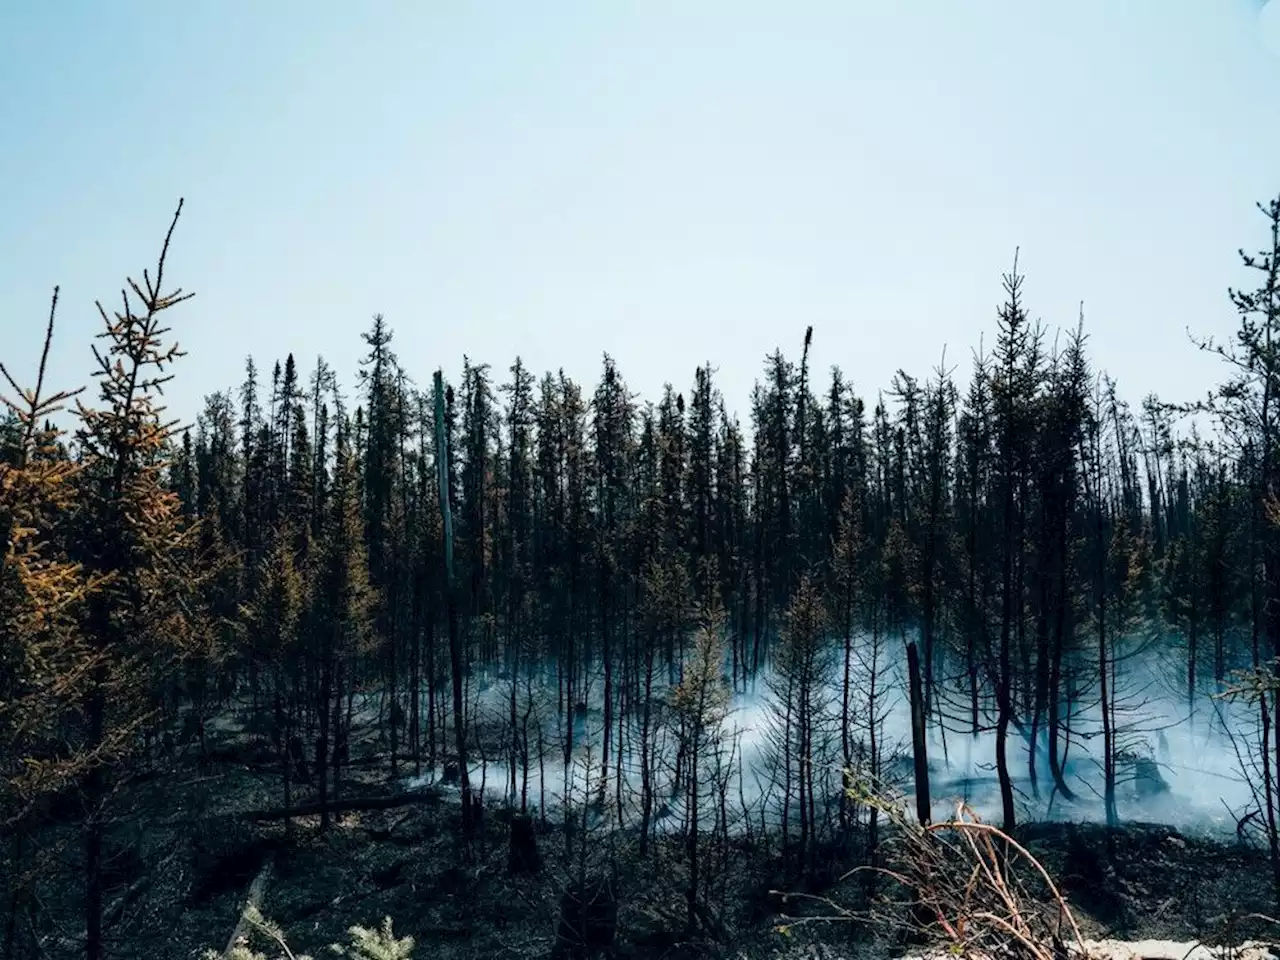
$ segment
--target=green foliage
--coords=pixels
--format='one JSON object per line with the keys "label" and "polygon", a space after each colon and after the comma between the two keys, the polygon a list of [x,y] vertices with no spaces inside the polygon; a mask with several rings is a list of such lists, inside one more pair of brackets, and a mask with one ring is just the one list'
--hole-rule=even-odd
{"label": "green foliage", "polygon": [[[209,949],[204,952],[204,960],[315,960],[311,955],[293,953],[280,927],[262,915],[259,909],[251,905],[246,908],[244,915],[249,933],[238,938],[227,953]],[[411,937],[398,938],[394,935],[391,917],[386,917],[378,928],[368,928],[356,925],[348,928],[349,944],[330,944],[328,950],[335,955],[360,960],[411,960],[415,940]],[[274,955],[254,948],[254,937],[270,950],[274,951]]]}
{"label": "green foliage", "polygon": [[350,946],[333,945],[330,949],[341,956],[355,958],[359,960],[410,960],[415,940],[409,936],[398,938],[394,936],[391,917],[385,917],[380,928],[372,929],[353,925],[348,931],[351,941]]}
{"label": "green foliage", "polygon": [[671,693],[672,707],[685,719],[685,727],[690,738],[699,738],[712,735],[725,717],[729,704],[729,691],[724,681],[723,672],[724,655],[723,636],[725,615],[717,600],[706,603],[695,637],[691,654],[685,661],[682,680]]}

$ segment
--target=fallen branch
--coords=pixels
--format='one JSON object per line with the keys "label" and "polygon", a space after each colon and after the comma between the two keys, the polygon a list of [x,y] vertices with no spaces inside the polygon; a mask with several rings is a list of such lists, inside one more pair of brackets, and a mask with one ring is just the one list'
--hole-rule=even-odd
{"label": "fallen branch", "polygon": [[441,799],[439,794],[420,790],[389,795],[354,798],[327,803],[313,802],[287,808],[274,808],[236,813],[232,815],[235,819],[259,822],[318,815],[326,811],[331,815],[353,812],[388,810],[413,804],[438,803]]}
{"label": "fallen branch", "polygon": [[274,855],[269,855],[263,866],[250,885],[244,907],[241,911],[238,921],[222,954],[223,958],[227,958],[238,943],[247,938],[253,917],[260,915],[261,903],[274,863]]}

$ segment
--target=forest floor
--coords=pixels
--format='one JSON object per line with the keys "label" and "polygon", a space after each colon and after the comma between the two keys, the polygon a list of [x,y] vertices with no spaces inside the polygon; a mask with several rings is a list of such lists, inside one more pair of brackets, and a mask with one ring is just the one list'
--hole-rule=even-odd
{"label": "forest floor", "polygon": [[[718,864],[716,928],[690,939],[678,932],[686,928],[681,851],[673,839],[659,839],[642,859],[624,834],[588,834],[566,867],[562,824],[538,825],[543,871],[514,877],[507,870],[510,815],[491,803],[469,856],[459,842],[458,794],[423,789],[419,801],[390,809],[349,812],[323,834],[316,816],[294,818],[289,837],[282,821],[253,822],[244,813],[281,805],[280,777],[268,754],[231,760],[222,742],[201,769],[192,758],[160,777],[135,782],[118,801],[110,836],[112,887],[106,902],[114,923],[113,955],[188,958],[227,944],[253,881],[261,875],[262,912],[283,928],[296,952],[319,952],[354,924],[373,926],[389,915],[398,934],[415,936],[420,958],[525,958],[550,956],[562,892],[575,874],[617,870],[618,956],[640,958],[699,956],[735,958],[886,956],[906,949],[857,922],[804,922],[785,937],[776,930],[785,908],[831,915],[831,906],[796,898],[784,905],[771,891],[788,885],[769,865],[776,858],[743,840]],[[1266,853],[1215,837],[1185,835],[1165,826],[1131,823],[1111,832],[1097,825],[1054,822],[1025,825],[1017,835],[1057,880],[1088,938],[1235,941],[1253,938],[1277,939],[1277,930],[1234,918],[1257,912],[1275,914]],[[52,958],[75,948],[75,899],[43,887],[40,927]],[[352,765],[342,791],[345,798],[384,795],[389,791],[385,767]],[[50,827],[37,843],[72,863],[79,851],[74,829]],[[850,881],[814,891],[837,903],[852,903],[859,894]]]}

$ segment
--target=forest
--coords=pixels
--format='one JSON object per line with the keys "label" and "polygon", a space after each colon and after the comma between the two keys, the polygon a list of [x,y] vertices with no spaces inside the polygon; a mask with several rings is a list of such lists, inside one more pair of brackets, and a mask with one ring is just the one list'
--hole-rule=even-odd
{"label": "forest", "polygon": [[971,956],[1057,957],[1064,915],[1077,935],[1276,940],[1280,863],[1280,198],[1260,205],[1259,231],[1222,306],[1238,318],[1233,340],[1187,342],[1222,359],[1222,382],[1132,404],[1089,352],[1087,314],[1040,323],[1018,261],[993,281],[994,314],[975,351],[873,388],[809,365],[814,327],[783,330],[749,398],[724,398],[712,363],[680,372],[655,399],[638,397],[607,354],[593,386],[513,360],[502,371],[463,356],[459,370],[396,355],[392,317],[364,323],[362,364],[345,379],[323,359],[250,357],[189,424],[165,411],[163,385],[182,374],[183,293],[164,265],[181,236],[179,203],[157,260],[102,316],[85,385],[44,382],[59,308],[54,291],[42,358],[0,356],[7,410],[0,421],[0,838],[0,957],[294,957],[350,936],[349,956],[637,957],[874,955],[942,941]]}

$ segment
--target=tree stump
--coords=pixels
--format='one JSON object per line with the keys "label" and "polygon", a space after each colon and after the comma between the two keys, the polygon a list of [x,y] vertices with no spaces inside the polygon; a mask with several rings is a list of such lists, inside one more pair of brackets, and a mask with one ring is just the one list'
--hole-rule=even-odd
{"label": "tree stump", "polygon": [[297,736],[291,736],[288,741],[288,747],[290,758],[294,766],[294,778],[297,782],[309,784],[311,782],[310,773],[305,752],[301,738]]}
{"label": "tree stump", "polygon": [[583,960],[611,948],[616,937],[618,909],[616,896],[607,878],[598,877],[572,883],[562,896],[556,941],[552,951],[552,960]]}
{"label": "tree stump", "polygon": [[205,736],[205,732],[203,720],[193,713],[187,713],[183,719],[181,741],[182,745],[187,745],[194,741],[198,740],[203,747]]}
{"label": "tree stump", "polygon": [[1148,758],[1137,758],[1134,763],[1134,789],[1137,797],[1141,800],[1165,794],[1170,791],[1169,785],[1164,778],[1157,762]]}
{"label": "tree stump", "polygon": [[541,863],[534,823],[531,817],[525,814],[517,814],[512,817],[510,828],[508,867],[509,873],[514,875],[540,872]]}

